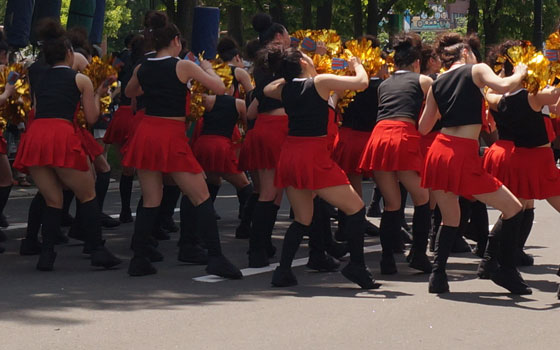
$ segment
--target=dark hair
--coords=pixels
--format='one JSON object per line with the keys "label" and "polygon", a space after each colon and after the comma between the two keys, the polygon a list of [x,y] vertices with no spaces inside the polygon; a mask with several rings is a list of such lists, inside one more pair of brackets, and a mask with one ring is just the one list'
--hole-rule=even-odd
{"label": "dark hair", "polygon": [[9,46],[5,40],[4,35],[4,33],[1,29],[0,32],[0,52],[6,51],[5,52],[7,53],[9,50]]}
{"label": "dark hair", "polygon": [[441,35],[437,38],[436,51],[440,57],[444,68],[449,69],[454,62],[458,61],[461,57],[462,50],[465,49],[472,51],[471,47],[465,39],[458,33],[449,32]]}
{"label": "dark hair", "polygon": [[144,36],[140,35],[135,35],[131,40],[130,44],[131,48],[130,53],[130,61],[132,64],[136,64],[140,59],[144,57],[145,51],[145,40]]}
{"label": "dark hair", "polygon": [[[93,48],[89,42],[87,30],[83,27],[76,26],[78,27],[73,27],[67,31],[67,36],[71,43],[75,51],[83,49],[79,52],[83,54],[87,57],[89,56],[93,56],[93,52],[94,52]],[[87,53],[83,53],[84,50]]]}
{"label": "dark hair", "polygon": [[[494,69],[495,66],[501,62],[498,62],[498,58],[502,56],[506,56],[508,51],[511,47],[518,46],[523,46],[523,41],[519,40],[507,40],[501,44],[493,47],[488,55],[487,61],[488,65]],[[511,76],[514,72],[514,68],[510,61],[506,59],[503,63],[503,67],[505,76]]]}
{"label": "dark hair", "polygon": [[51,18],[52,19],[45,19],[40,22],[38,26],[38,36],[42,43],[42,50],[47,64],[52,65],[58,62],[64,61],[68,50],[72,50],[72,45],[70,41],[66,36],[66,32],[58,21]]}
{"label": "dark hair", "polygon": [[471,34],[465,38],[465,41],[468,45],[475,56],[477,60],[478,63],[481,63],[483,61],[480,49],[481,49],[481,43],[479,38],[477,34],[473,33]]}
{"label": "dark hair", "polygon": [[223,61],[227,62],[232,60],[236,56],[240,54],[237,43],[236,44],[235,40],[229,37],[222,37],[219,41],[217,45],[217,52],[219,56]]}
{"label": "dark hair", "polygon": [[129,47],[132,40],[135,36],[135,34],[134,33],[130,33],[125,36],[124,41],[125,48],[127,48]]}
{"label": "dark hair", "polygon": [[287,81],[289,81],[300,76],[302,72],[300,61],[303,57],[303,54],[298,49],[294,48],[283,49],[277,48],[273,48],[268,51],[267,61],[270,68],[277,76],[283,78]]}
{"label": "dark hair", "polygon": [[421,71],[422,73],[426,71],[428,67],[427,65],[428,65],[430,59],[435,59],[437,58],[437,54],[432,46],[425,43],[422,47],[421,56],[422,54],[421,61]]}
{"label": "dark hair", "polygon": [[368,40],[372,42],[372,47],[375,48],[382,46],[379,40],[376,36],[369,34],[367,34],[362,36],[357,40],[365,39]]}
{"label": "dark hair", "polygon": [[158,51],[168,46],[175,37],[180,36],[180,32],[176,26],[168,21],[168,19],[164,12],[156,11],[148,19],[148,27],[151,32],[153,40],[154,48]]}
{"label": "dark hair", "polygon": [[149,10],[149,11],[145,13],[143,21],[144,32],[143,33],[145,41],[144,42],[145,47],[145,51],[151,50],[154,48],[153,37],[153,32],[151,28],[151,24],[150,24],[153,17],[158,11],[154,10]]}
{"label": "dark hair", "polygon": [[396,68],[403,68],[409,66],[421,58],[422,41],[419,35],[415,33],[401,33],[395,37],[394,41],[393,46],[395,53],[394,57]]}
{"label": "dark hair", "polygon": [[246,43],[245,50],[245,57],[249,60],[254,62],[257,58],[258,52],[260,48],[260,43],[258,39],[254,39]]}
{"label": "dark hair", "polygon": [[282,34],[286,32],[286,28],[282,25],[278,23],[273,22],[271,16],[267,14],[263,13],[259,13],[252,17],[252,25],[255,31],[259,32],[259,39],[261,46],[264,46],[271,42],[277,34]]}

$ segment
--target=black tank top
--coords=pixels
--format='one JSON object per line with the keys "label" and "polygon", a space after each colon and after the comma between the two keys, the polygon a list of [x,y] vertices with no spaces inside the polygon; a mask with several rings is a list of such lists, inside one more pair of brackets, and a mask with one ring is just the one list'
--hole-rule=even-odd
{"label": "black tank top", "polygon": [[124,64],[118,75],[118,79],[121,83],[121,91],[119,100],[119,105],[124,106],[131,106],[131,99],[126,96],[124,92],[132,76],[134,69],[136,66],[135,62],[132,62],[132,58],[129,53],[124,59]]}
{"label": "black tank top", "polygon": [[282,101],[288,117],[288,124],[289,128],[288,135],[293,136],[307,137],[312,136],[322,136],[327,135],[329,111],[329,107],[328,102],[321,98],[316,89],[313,78],[296,78],[291,81],[286,83],[282,90]]}
{"label": "black tank top", "polygon": [[478,124],[482,124],[482,119],[481,115],[483,99],[482,93],[479,87],[473,82],[472,73],[472,69],[473,65],[468,64],[439,75],[437,79],[432,86],[433,94],[438,106],[441,117],[441,123],[442,127],[451,127]]}
{"label": "black tank top", "polygon": [[236,98],[228,95],[217,95],[215,98],[215,102],[212,110],[204,113],[203,120],[203,128],[201,134],[204,135],[218,135],[231,138],[235,127],[239,117],[239,114],[236,107]]}
{"label": "black tank top", "polygon": [[236,98],[238,98],[240,97],[239,84],[238,79],[237,81],[235,74],[235,70],[238,68],[234,66],[230,66],[232,77],[233,75],[232,85],[234,89],[233,92],[232,96]]}
{"label": "black tank top", "polygon": [[49,69],[41,76],[39,81],[35,84],[36,110],[36,119],[47,118],[62,118],[71,121],[73,121],[77,106],[80,101],[81,93],[76,84],[76,78],[77,72],[66,66],[58,66]]}
{"label": "black tank top", "polygon": [[[134,68],[133,67],[132,72],[137,66],[146,62],[148,58],[155,58],[156,54],[157,54],[156,51],[150,51],[152,52],[145,53],[143,57],[136,62],[135,61]],[[136,97],[136,109],[139,110],[145,109],[145,106],[144,95],[141,95]]]}
{"label": "black tank top", "polygon": [[490,112],[494,119],[498,131],[499,139],[501,140],[514,141],[514,131],[512,128],[512,121],[508,119],[507,115],[498,111],[490,109]]}
{"label": "black tank top", "polygon": [[188,91],[187,84],[181,82],[177,76],[176,66],[180,59],[173,57],[163,57],[161,58],[149,58],[142,64],[137,73],[139,82],[144,92],[144,103],[146,107],[146,115],[163,117],[186,116],[186,98]]}
{"label": "black tank top", "polygon": [[378,108],[378,89],[383,80],[376,78],[371,78],[367,89],[356,94],[354,100],[345,110],[343,118],[343,127],[344,125],[344,120],[349,119],[349,126],[354,130],[368,132],[372,131],[376,124]]}
{"label": "black tank top", "polygon": [[549,117],[540,112],[534,111],[531,107],[528,100],[528,90],[522,89],[512,94],[504,95],[498,105],[499,112],[503,114],[504,118],[510,125],[513,132],[513,141],[516,146],[530,148],[541,146],[546,144],[552,141],[553,135],[550,136],[546,124],[551,122]]}
{"label": "black tank top", "polygon": [[38,58],[28,69],[28,77],[30,86],[30,90],[31,96],[34,96],[36,87],[41,80],[43,76],[51,67],[49,64],[47,64],[42,54],[40,54]]}
{"label": "black tank top", "polygon": [[259,101],[258,109],[258,113],[266,113],[279,108],[284,108],[281,101],[264,96],[264,88],[270,83],[277,79],[272,73],[264,69],[255,67],[253,74],[255,79],[256,88],[255,86],[255,98]]}
{"label": "black tank top", "polygon": [[420,74],[409,71],[397,71],[392,76],[381,83],[378,88],[379,100],[379,109],[377,117],[377,121],[398,117],[408,117],[416,121],[421,111],[424,94],[419,81]]}

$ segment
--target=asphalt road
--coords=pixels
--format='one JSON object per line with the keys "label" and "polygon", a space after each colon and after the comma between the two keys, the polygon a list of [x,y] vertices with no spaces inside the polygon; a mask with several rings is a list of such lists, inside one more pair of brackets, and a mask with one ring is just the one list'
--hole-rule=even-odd
{"label": "asphalt road", "polygon": [[[560,342],[560,301],[555,297],[560,277],[555,275],[560,261],[559,216],[546,202],[538,202],[534,227],[528,242],[528,253],[535,255],[536,265],[521,271],[533,290],[533,295],[516,298],[491,282],[476,279],[477,258],[471,254],[456,255],[450,259],[449,270],[451,293],[438,296],[427,293],[427,276],[408,268],[403,255],[397,257],[399,274],[388,277],[379,275],[379,242],[377,238],[366,238],[366,260],[381,287],[371,291],[359,290],[337,273],[314,273],[306,270],[307,245],[299,249],[296,271],[299,286],[284,289],[270,288],[271,270],[243,270],[248,276],[239,281],[223,281],[207,276],[203,267],[186,265],[177,261],[176,234],[159,245],[166,259],[157,265],[159,274],[140,278],[127,277],[126,268],[131,255],[128,247],[133,224],[121,225],[117,230],[104,230],[109,248],[126,261],[118,270],[102,271],[91,268],[76,241],[57,248],[59,254],[53,272],[43,273],[34,269],[37,257],[21,257],[17,254],[30,199],[26,196],[10,199],[6,212],[12,227],[6,231],[10,239],[6,244],[7,252],[0,256],[0,349],[433,349],[437,348],[472,349],[557,349]],[[225,252],[239,267],[246,268],[247,241],[233,239],[234,229],[237,223],[237,200],[231,187],[223,186],[215,206],[223,219],[219,222]],[[280,248],[283,234],[289,223],[288,206],[286,202],[282,207],[274,234],[275,245]],[[105,212],[115,214],[120,211],[118,191],[111,191],[106,199]],[[372,185],[365,183],[365,198],[370,198]],[[499,213],[490,209],[490,221],[494,222]],[[139,196],[135,190],[133,203]]]}

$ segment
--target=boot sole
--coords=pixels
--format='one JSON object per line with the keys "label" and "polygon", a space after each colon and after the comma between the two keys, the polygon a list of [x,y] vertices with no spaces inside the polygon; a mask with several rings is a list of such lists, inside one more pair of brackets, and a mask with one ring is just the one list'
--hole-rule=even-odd
{"label": "boot sole", "polygon": [[371,280],[370,280],[365,283],[352,274],[343,269],[341,273],[345,278],[361,287],[363,289],[375,289],[379,287],[375,285],[375,281]]}

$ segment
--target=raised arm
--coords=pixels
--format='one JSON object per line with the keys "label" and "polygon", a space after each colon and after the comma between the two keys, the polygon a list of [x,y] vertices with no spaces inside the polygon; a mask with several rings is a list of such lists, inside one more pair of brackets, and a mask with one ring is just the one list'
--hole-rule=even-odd
{"label": "raised arm", "polygon": [[90,125],[94,124],[97,120],[99,116],[100,112],[100,97],[107,93],[108,88],[109,84],[103,84],[95,91],[94,91],[92,82],[88,77],[80,73],[76,75],[76,83],[82,95],[81,101],[87,123]]}
{"label": "raised arm", "polygon": [[265,96],[275,99],[280,100],[283,98],[281,96],[282,90],[285,84],[285,80],[282,78],[274,81],[270,83],[265,87],[263,91]]}
{"label": "raised arm", "polygon": [[315,86],[320,96],[324,99],[328,99],[331,91],[350,90],[365,90],[369,85],[369,78],[367,73],[357,58],[353,57],[349,62],[349,67],[357,73],[353,76],[339,76],[331,74],[320,74],[315,77]]}
{"label": "raised arm", "polygon": [[133,98],[139,96],[143,94],[143,91],[138,80],[137,74],[138,70],[141,66],[142,65],[138,65],[134,70],[132,76],[127,85],[125,89],[125,95],[129,98]]}
{"label": "raised arm", "polygon": [[487,64],[475,64],[472,69],[473,82],[480,88],[487,86],[499,93],[503,94],[511,91],[520,85],[522,81],[527,74],[527,66],[522,64],[517,65],[515,68],[515,73],[511,76],[502,78],[496,75],[492,69]]}
{"label": "raised arm", "polygon": [[14,85],[7,83],[6,83],[4,92],[0,95],[0,105],[3,105],[13,93],[14,93],[15,89]]}
{"label": "raised arm", "polygon": [[243,88],[246,94],[247,93],[252,90],[254,89],[254,87],[252,83],[251,78],[249,74],[245,69],[241,68],[237,69],[235,69],[235,77],[243,87]]}
{"label": "raised arm", "polygon": [[200,66],[196,65],[194,62],[187,60],[180,60],[177,65],[177,74],[179,78],[183,83],[187,83],[189,80],[193,79],[197,81],[217,95],[221,95],[225,93],[226,89],[224,84],[220,77],[214,72],[210,63],[205,60],[201,61]]}

